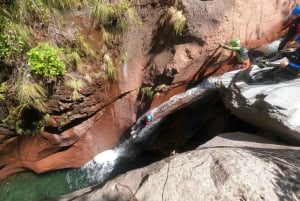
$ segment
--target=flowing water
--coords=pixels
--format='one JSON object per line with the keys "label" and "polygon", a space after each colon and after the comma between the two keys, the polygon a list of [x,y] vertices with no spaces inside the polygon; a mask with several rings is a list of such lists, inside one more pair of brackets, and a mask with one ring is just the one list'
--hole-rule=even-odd
{"label": "flowing water", "polygon": [[[141,128],[137,132],[137,137],[131,137],[123,142],[114,149],[105,151],[97,155],[93,160],[89,162],[81,168],[55,171],[44,174],[35,174],[31,172],[21,173],[10,177],[0,183],[0,201],[40,201],[57,197],[60,195],[66,194],[85,187],[101,183],[125,171],[135,168],[134,164],[139,160],[139,153],[151,146],[151,141],[156,137],[155,132],[161,125],[165,116],[210,93],[212,87],[203,86],[199,86],[189,90],[184,93],[176,95],[164,103],[150,111],[149,111],[154,117],[155,121],[151,124]],[[140,118],[134,127],[135,129],[141,122]]]}

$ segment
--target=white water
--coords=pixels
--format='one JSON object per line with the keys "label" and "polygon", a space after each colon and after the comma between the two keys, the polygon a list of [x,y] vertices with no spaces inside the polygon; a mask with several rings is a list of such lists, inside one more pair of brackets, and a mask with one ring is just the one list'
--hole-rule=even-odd
{"label": "white water", "polygon": [[116,150],[109,150],[102,152],[94,157],[94,159],[90,161],[83,166],[79,169],[79,175],[77,172],[75,173],[72,172],[66,175],[66,178],[68,183],[70,187],[70,189],[75,189],[82,188],[82,185],[85,184],[88,186],[103,182],[104,181],[109,177],[110,173],[114,170],[116,162],[116,160],[119,156],[119,149],[114,149]]}
{"label": "white water", "polygon": [[104,180],[107,173],[112,171],[114,168],[115,162],[119,155],[118,150],[108,150],[103,152],[102,152],[94,157],[94,159],[83,166],[82,169],[83,169],[88,172],[87,177],[88,179],[93,182],[99,182]]}
{"label": "white water", "polygon": [[[137,138],[130,138],[124,141],[124,142],[114,149],[105,151],[95,156],[94,159],[85,164],[80,170],[82,174],[76,175],[71,174],[67,175],[68,184],[69,183],[73,189],[77,188],[83,182],[87,183],[86,180],[88,180],[88,183],[97,184],[101,183],[110,177],[113,173],[115,169],[118,169],[125,164],[125,165],[131,162],[132,158],[133,158],[149,145],[150,140],[155,134],[155,130],[160,127],[161,120],[166,116],[173,112],[174,112],[188,104],[204,96],[206,92],[210,91],[211,87],[205,87],[204,85],[200,85],[196,87],[186,91],[185,93],[178,94],[172,97],[167,101],[152,110],[146,113],[151,113],[154,117],[154,121],[149,125],[142,127],[137,132]],[[141,118],[138,119],[136,124],[139,124],[141,122]]]}

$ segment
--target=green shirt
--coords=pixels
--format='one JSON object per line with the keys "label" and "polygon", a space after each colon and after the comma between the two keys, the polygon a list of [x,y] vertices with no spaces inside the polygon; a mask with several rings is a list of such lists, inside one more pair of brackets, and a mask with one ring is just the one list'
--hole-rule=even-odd
{"label": "green shirt", "polygon": [[240,63],[242,63],[249,58],[248,53],[247,54],[248,50],[242,46],[233,46],[223,45],[222,47],[229,50],[236,51],[237,62],[238,61]]}

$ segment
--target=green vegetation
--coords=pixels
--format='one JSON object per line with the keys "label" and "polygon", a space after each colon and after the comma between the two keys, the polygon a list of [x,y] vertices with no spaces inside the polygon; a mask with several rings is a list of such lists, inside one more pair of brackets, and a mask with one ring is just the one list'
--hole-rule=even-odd
{"label": "green vegetation", "polygon": [[74,0],[44,0],[45,4],[49,7],[52,7],[56,8],[60,10],[65,10],[70,9],[76,7],[80,7],[78,6],[82,7],[88,4],[87,0],[80,0],[82,1]]}
{"label": "green vegetation", "polygon": [[20,0],[15,0],[13,4],[10,8],[14,11],[17,11],[15,16],[11,16],[11,20],[18,21],[19,23],[23,23],[28,25],[33,26],[35,22],[40,22],[38,23],[45,25],[43,26],[48,26],[50,22],[51,18],[51,14],[53,14],[49,8],[40,0],[32,0],[28,1]]}
{"label": "green vegetation", "polygon": [[31,38],[32,36],[31,30],[27,27],[23,25],[15,23],[4,17],[0,18],[0,59],[4,61],[4,62],[8,64],[12,64],[20,60],[22,56],[29,46],[31,46],[33,42]]}
{"label": "green vegetation", "polygon": [[77,52],[73,52],[69,54],[68,57],[69,62],[73,64],[76,68],[77,71],[81,71],[82,69],[82,62],[81,58]]}
{"label": "green vegetation", "polygon": [[50,45],[45,43],[39,43],[36,47],[31,49],[28,53],[29,58],[28,63],[28,64],[31,69],[35,74],[40,75],[51,78],[51,77],[55,77],[66,74],[66,67],[62,60],[60,55],[62,51],[56,47]]}
{"label": "green vegetation", "polygon": [[[40,85],[34,82],[28,73],[25,71],[19,73],[14,83],[8,87],[5,86],[6,84],[3,85],[3,93],[5,93],[4,99],[11,100],[9,94],[13,94],[13,100],[15,104],[8,107],[8,114],[6,118],[1,121],[11,127],[9,128],[15,129],[18,134],[32,134],[37,133],[43,129],[42,123],[39,114],[47,112],[46,98],[46,94],[44,88]],[[30,114],[26,114],[31,112],[30,111],[35,113],[35,115]]]}
{"label": "green vegetation", "polygon": [[103,28],[102,31],[102,38],[104,42],[105,45],[110,48],[113,46],[113,36]]}
{"label": "green vegetation", "polygon": [[7,83],[6,82],[2,82],[0,86],[0,100],[5,100],[5,93],[7,92],[8,88],[7,87]]}
{"label": "green vegetation", "polygon": [[124,54],[122,54],[121,59],[121,63],[124,64],[128,63],[128,56],[127,52]]}
{"label": "green vegetation", "polygon": [[172,6],[173,7],[168,8],[167,12],[165,14],[162,18],[160,22],[161,25],[169,25],[171,26],[173,30],[176,35],[182,35],[183,32],[186,24],[186,17],[184,16],[182,11],[177,9],[176,8]]}
{"label": "green vegetation", "polygon": [[[94,72],[90,74],[82,66],[89,67],[93,63],[101,63],[103,60],[107,80],[111,82],[115,81],[117,76],[117,69],[114,63],[114,60],[105,49],[103,58],[98,56],[87,41],[87,36],[82,34],[81,29],[75,30],[70,30],[70,23],[62,21],[61,14],[70,9],[82,9],[85,7],[91,8],[91,23],[91,28],[96,25],[97,30],[101,30],[104,43],[110,49],[109,52],[114,52],[116,47],[120,44],[119,40],[123,33],[127,30],[129,25],[139,25],[138,17],[137,13],[130,0],[63,0],[59,1],[51,0],[14,0],[1,2],[0,13],[0,96],[1,108],[5,117],[0,119],[1,123],[5,123],[11,128],[16,130],[18,134],[29,134],[36,133],[42,130],[47,123],[45,119],[51,119],[51,114],[48,114],[47,102],[49,97],[59,88],[61,80],[66,73],[72,74],[76,74],[76,78],[68,80],[64,83],[72,89],[71,100],[77,102],[81,97],[80,90],[83,90],[86,84],[91,84],[93,80],[103,76],[104,71]],[[127,63],[128,59],[127,53],[121,57],[121,63]],[[60,127],[64,125],[65,120],[62,120]],[[75,69],[77,72],[70,72]]]}
{"label": "green vegetation", "polygon": [[152,99],[154,97],[155,93],[155,92],[152,88],[151,86],[144,86],[146,87],[142,87],[140,90],[141,98],[142,101],[144,98],[145,97]]}
{"label": "green vegetation", "polygon": [[111,82],[116,80],[116,75],[117,71],[115,66],[111,58],[108,54],[105,54],[104,57],[104,61],[105,65],[108,78]]}
{"label": "green vegetation", "polygon": [[96,58],[96,54],[93,50],[85,40],[83,35],[77,31],[74,35],[73,42],[74,43],[70,45],[73,47],[74,51],[78,53],[81,56],[92,58]]}
{"label": "green vegetation", "polygon": [[82,90],[85,86],[85,84],[83,80],[79,79],[70,79],[65,82],[66,86],[67,86],[73,89],[73,90],[71,98],[72,101],[76,101],[80,99],[80,95],[79,91]]}
{"label": "green vegetation", "polygon": [[62,118],[59,123],[59,128],[63,127],[64,126],[65,126],[68,121],[69,117],[68,119],[68,115],[64,114],[62,117]]}
{"label": "green vegetation", "polygon": [[21,78],[20,78],[19,82],[16,83],[14,91],[16,91],[16,97],[21,107],[30,107],[34,108],[39,111],[43,112],[47,112],[47,107],[44,101],[42,100],[46,100],[46,94],[44,88],[42,87],[38,84],[31,81],[29,76],[25,76]]}
{"label": "green vegetation", "polygon": [[108,0],[93,0],[93,8],[91,16],[95,22],[96,20],[97,27],[103,29],[103,39],[106,45],[110,47],[113,41],[110,40],[114,40],[118,37],[111,36],[112,33],[114,35],[125,32],[129,25],[129,24],[133,24],[138,25],[140,24],[137,13],[135,9],[131,4],[129,0],[117,0],[112,3]]}

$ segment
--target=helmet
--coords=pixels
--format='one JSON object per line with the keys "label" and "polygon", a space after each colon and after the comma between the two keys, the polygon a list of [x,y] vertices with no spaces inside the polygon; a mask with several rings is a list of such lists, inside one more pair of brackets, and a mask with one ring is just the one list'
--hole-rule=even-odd
{"label": "helmet", "polygon": [[151,115],[147,115],[146,118],[147,121],[152,121],[152,116]]}
{"label": "helmet", "polygon": [[236,39],[232,41],[231,44],[233,47],[240,45],[240,40],[238,39]]}
{"label": "helmet", "polygon": [[295,42],[300,43],[300,34],[298,34],[297,36],[296,34],[295,41]]}
{"label": "helmet", "polygon": [[291,14],[292,16],[296,16],[300,14],[300,5],[297,5],[293,10]]}

